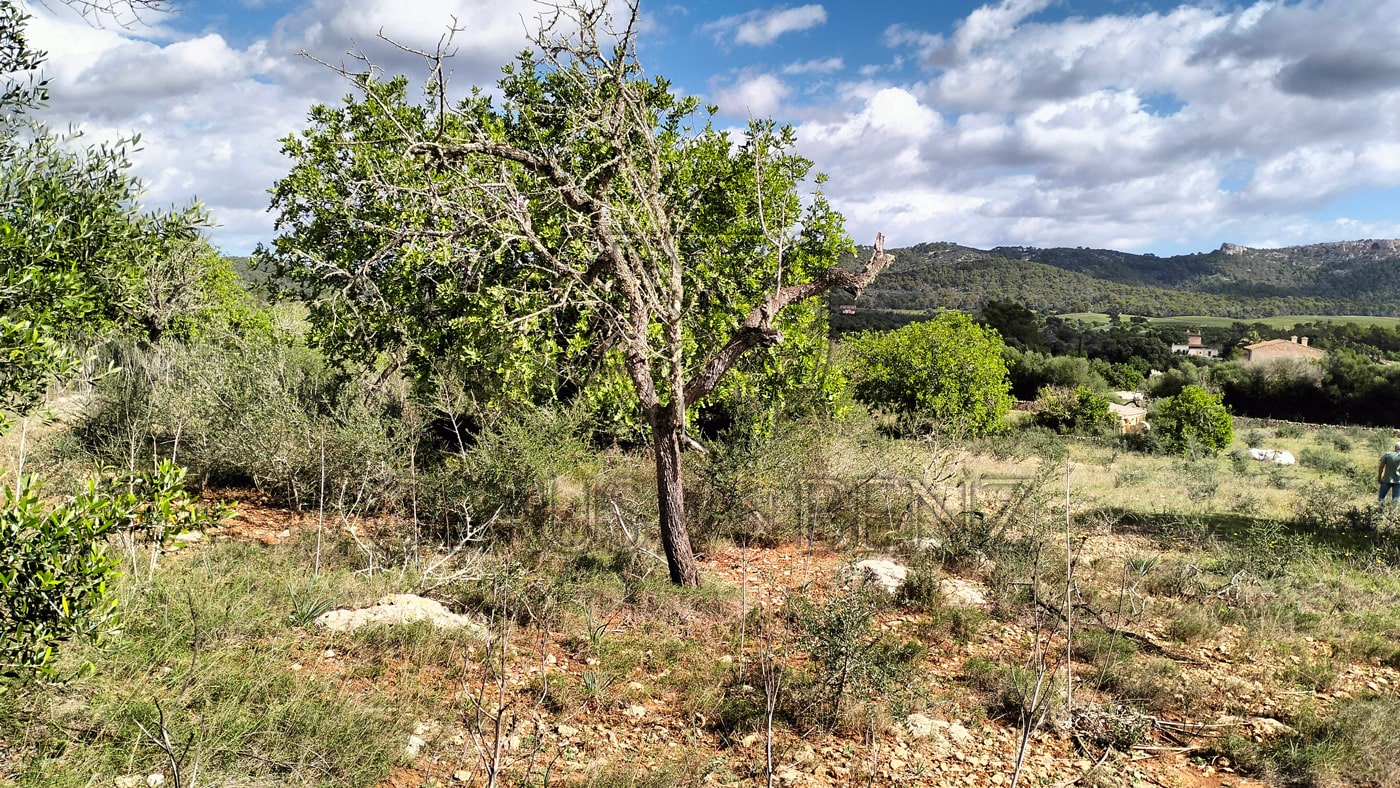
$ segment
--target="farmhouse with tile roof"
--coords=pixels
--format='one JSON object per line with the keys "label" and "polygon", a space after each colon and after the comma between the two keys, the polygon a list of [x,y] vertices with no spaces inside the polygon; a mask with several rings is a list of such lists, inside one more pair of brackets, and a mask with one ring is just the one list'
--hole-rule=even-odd
{"label": "farmhouse with tile roof", "polygon": [[1292,336],[1289,340],[1279,339],[1269,340],[1245,346],[1245,361],[1249,363],[1261,363],[1283,359],[1297,359],[1322,362],[1326,355],[1324,351],[1309,346],[1307,337]]}

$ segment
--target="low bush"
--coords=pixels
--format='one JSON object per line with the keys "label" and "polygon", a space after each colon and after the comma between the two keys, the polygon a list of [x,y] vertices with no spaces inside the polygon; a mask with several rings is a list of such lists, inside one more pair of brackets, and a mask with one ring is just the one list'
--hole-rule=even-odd
{"label": "low bush", "polygon": [[1179,643],[1192,644],[1199,643],[1212,637],[1220,631],[1221,627],[1218,621],[1208,615],[1204,615],[1194,608],[1188,608],[1175,615],[1168,624],[1166,631],[1167,636],[1172,640]]}
{"label": "low bush", "polygon": [[814,422],[795,425],[789,430],[772,433],[732,432],[711,443],[709,455],[697,463],[694,481],[689,490],[693,520],[692,535],[699,544],[724,539],[767,546],[801,535],[810,528],[825,527],[822,504],[846,493],[846,485],[830,467],[831,444],[822,424]]}
{"label": "low bush", "polygon": [[95,640],[113,631],[117,602],[109,590],[119,560],[108,552],[107,537],[121,533],[129,539],[144,538],[160,543],[168,533],[198,529],[226,514],[221,507],[210,510],[197,504],[183,489],[184,470],[165,462],[152,471],[108,475],[89,482],[82,492],[57,504],[47,503],[41,495],[39,480],[33,475],[22,476],[15,488],[5,487],[5,503],[0,512],[0,694],[9,682],[58,677],[54,664],[56,647],[72,639]]}
{"label": "low bush", "polygon": [[1310,557],[1313,553],[1312,546],[1308,540],[1291,531],[1281,522],[1274,520],[1256,520],[1247,526],[1240,540],[1228,554],[1222,558],[1220,568],[1228,572],[1243,571],[1255,577],[1267,580],[1277,578],[1286,574],[1291,566]]}
{"label": "low bush", "polygon": [[942,582],[944,575],[939,564],[929,556],[929,551],[921,551],[897,592],[896,598],[900,604],[919,612],[932,612],[942,608],[944,601]]}
{"label": "low bush", "polygon": [[1348,521],[1347,514],[1354,496],[1342,485],[1332,482],[1310,485],[1301,491],[1294,504],[1294,523],[1301,529],[1320,531],[1344,527]]}
{"label": "low bush", "polygon": [[1389,787],[1396,785],[1396,776],[1400,774],[1400,700],[1386,696],[1366,696],[1338,701],[1330,717],[1324,718],[1312,713],[1303,714],[1290,721],[1295,731],[1283,737],[1257,742],[1237,734],[1224,740],[1221,749],[1248,770],[1290,785],[1312,786],[1364,785]]}
{"label": "low bush", "polygon": [[542,532],[562,518],[571,520],[591,517],[613,523],[615,515],[606,500],[619,498],[606,495],[595,483],[599,463],[587,440],[587,413],[582,406],[552,408],[522,407],[514,411],[475,418],[475,429],[444,456],[424,459],[420,474],[413,479],[417,516],[443,530],[449,537],[479,536],[489,522],[497,533],[514,531],[509,527],[523,525]]}
{"label": "low bush", "polygon": [[171,458],[189,468],[192,479],[198,483],[256,487],[277,501],[300,507],[376,509],[395,505],[405,493],[402,469],[407,469],[421,429],[408,408],[403,388],[375,387],[369,379],[333,374],[315,352],[284,337],[258,337],[228,345],[163,343],[150,348],[115,346],[108,349],[118,370],[99,381],[92,404],[74,428],[78,446],[97,464],[131,468],[156,457]]}
{"label": "low bush", "polygon": [[963,678],[980,695],[989,715],[1014,720],[1039,717],[1052,713],[1063,704],[1063,686],[1056,673],[1039,671],[1022,665],[999,665],[983,658],[974,658],[964,661]]}
{"label": "low bush", "polygon": [[1097,435],[1109,433],[1116,425],[1116,419],[1109,409],[1109,401],[1105,395],[1098,393],[1085,385],[1073,389],[1054,387],[1047,387],[1041,390],[1036,399],[1035,423],[1061,434],[1082,434]]}
{"label": "low bush", "polygon": [[1263,447],[1270,437],[1270,433],[1257,429],[1250,429],[1241,436],[1243,441],[1251,448]]}
{"label": "low bush", "polygon": [[880,632],[874,625],[874,615],[884,601],[880,590],[864,587],[832,596],[819,605],[800,599],[795,602],[794,615],[803,646],[810,655],[816,686],[823,703],[819,717],[830,727],[842,721],[845,704],[850,700],[877,695],[894,681],[909,679],[914,664],[923,656],[924,648],[914,641],[901,641]]}
{"label": "low bush", "polygon": [[1352,451],[1354,447],[1354,443],[1351,437],[1341,430],[1330,430],[1319,437],[1322,441],[1332,446],[1336,451],[1344,454]]}

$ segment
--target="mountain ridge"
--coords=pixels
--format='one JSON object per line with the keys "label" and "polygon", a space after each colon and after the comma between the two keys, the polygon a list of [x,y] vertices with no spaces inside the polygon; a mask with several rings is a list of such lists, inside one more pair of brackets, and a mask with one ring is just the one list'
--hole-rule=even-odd
{"label": "mountain ridge", "polygon": [[1036,309],[1059,312],[1114,311],[1148,315],[1209,314],[1243,318],[1302,313],[1400,316],[1400,277],[1391,275],[1400,268],[1400,239],[1366,239],[1263,249],[1227,243],[1212,251],[1165,257],[1082,247],[999,247],[983,250],[947,242],[935,242],[888,250],[896,259],[859,303],[889,309],[979,308],[990,300],[1014,300]]}

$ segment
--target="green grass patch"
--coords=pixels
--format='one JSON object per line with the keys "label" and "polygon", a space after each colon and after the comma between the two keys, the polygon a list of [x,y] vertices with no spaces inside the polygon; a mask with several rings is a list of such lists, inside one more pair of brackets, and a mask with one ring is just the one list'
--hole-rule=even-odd
{"label": "green grass patch", "polygon": [[[109,785],[119,776],[171,772],[168,755],[152,739],[167,735],[180,756],[182,771],[205,785],[251,784],[373,786],[383,779],[401,754],[416,713],[429,701],[404,690],[416,684],[410,677],[383,688],[337,668],[325,649],[373,650],[411,674],[423,666],[441,664],[447,649],[465,650],[460,640],[411,627],[338,637],[294,628],[292,585],[310,575],[310,556],[297,544],[268,547],[239,543],[212,543],[183,555],[167,556],[149,581],[127,572],[116,585],[124,631],[101,647],[72,647],[60,661],[70,668],[91,659],[96,672],[58,687],[34,688],[6,697],[0,712],[0,741],[22,753],[16,785],[50,787]],[[320,594],[342,600],[381,593],[380,584],[343,568],[326,572],[318,585]]]}

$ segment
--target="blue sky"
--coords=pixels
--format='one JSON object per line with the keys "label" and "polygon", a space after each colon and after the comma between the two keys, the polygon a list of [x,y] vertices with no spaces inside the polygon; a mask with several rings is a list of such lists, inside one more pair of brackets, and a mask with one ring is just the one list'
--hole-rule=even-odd
{"label": "blue sky", "polygon": [[[832,178],[826,188],[858,243],[884,231],[893,246],[943,240],[984,248],[1000,245],[1103,247],[1165,255],[1214,249],[1224,242],[1263,247],[1400,235],[1400,0],[1180,4],[1139,0],[1001,0],[997,2],[675,2],[643,0],[640,51],[645,68],[720,107],[722,123],[741,126],[749,116],[770,116],[795,126],[801,150]],[[454,16],[463,26],[453,67],[456,85],[491,84],[503,64],[525,45],[525,32],[540,7],[532,0],[173,0],[173,11],[127,24],[91,23],[60,3],[32,6],[31,38],[50,53],[51,124],[81,128],[92,139],[140,132],[144,147],[135,159],[153,205],[202,199],[218,221],[210,237],[225,250],[242,254],[273,235],[266,189],[287,170],[276,139],[300,128],[312,103],[336,100],[348,86],[299,52],[336,62],[356,44],[391,71],[415,74],[422,65],[387,48],[375,34],[431,49]]]}

